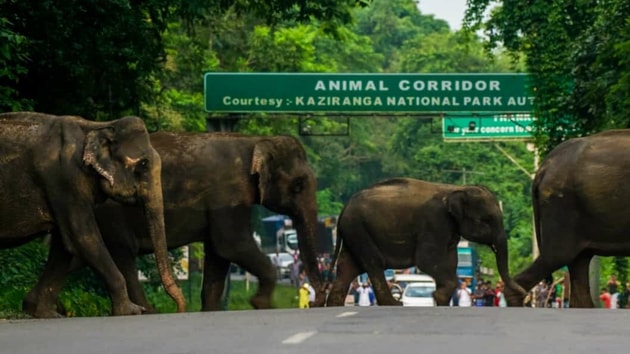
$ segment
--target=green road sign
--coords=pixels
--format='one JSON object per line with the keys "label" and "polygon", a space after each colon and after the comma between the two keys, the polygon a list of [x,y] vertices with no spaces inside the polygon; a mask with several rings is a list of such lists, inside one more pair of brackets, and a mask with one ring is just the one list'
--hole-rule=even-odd
{"label": "green road sign", "polygon": [[503,114],[487,116],[453,117],[447,117],[442,119],[442,132],[445,140],[486,140],[509,139],[527,139],[532,137],[532,126],[535,120],[529,113],[522,114]]}
{"label": "green road sign", "polygon": [[349,112],[354,113],[387,112],[441,113],[454,112],[477,112],[506,113],[528,112],[532,110],[533,97],[528,86],[528,76],[524,74],[361,74],[299,73],[205,73],[204,80],[205,110],[209,112],[285,112],[290,113],[313,112]]}

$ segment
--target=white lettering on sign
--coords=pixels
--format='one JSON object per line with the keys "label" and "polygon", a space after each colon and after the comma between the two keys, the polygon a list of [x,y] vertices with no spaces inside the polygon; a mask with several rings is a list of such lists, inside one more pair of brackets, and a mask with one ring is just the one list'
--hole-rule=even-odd
{"label": "white lettering on sign", "polygon": [[481,92],[488,91],[500,91],[500,82],[496,80],[478,80],[474,81],[468,80],[416,80],[414,81],[406,80],[399,81],[398,88],[402,91],[477,91]]}
{"label": "white lettering on sign", "polygon": [[255,97],[243,98],[227,96],[224,96],[222,100],[223,104],[227,106],[253,106],[270,107],[281,108],[283,103],[283,99],[277,98],[265,98]]}
{"label": "white lettering on sign", "polygon": [[379,81],[371,80],[328,80],[327,84],[324,80],[317,80],[315,87],[315,91],[389,91],[389,88],[385,86],[384,80],[377,80]]}
{"label": "white lettering on sign", "polygon": [[379,97],[349,97],[327,96],[297,96],[295,99],[295,106],[318,106],[322,107],[329,106],[383,106],[382,99]]}

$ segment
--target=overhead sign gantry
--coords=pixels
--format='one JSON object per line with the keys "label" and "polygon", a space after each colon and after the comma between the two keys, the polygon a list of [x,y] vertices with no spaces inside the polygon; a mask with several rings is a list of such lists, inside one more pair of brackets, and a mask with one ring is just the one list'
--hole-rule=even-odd
{"label": "overhead sign gantry", "polygon": [[289,113],[335,112],[342,113],[431,113],[444,114],[460,112],[510,113],[529,113],[532,109],[533,97],[529,89],[527,74],[502,73],[462,74],[381,74],[341,73],[213,73],[205,73],[204,81],[205,109],[209,112],[246,113],[250,112]]}

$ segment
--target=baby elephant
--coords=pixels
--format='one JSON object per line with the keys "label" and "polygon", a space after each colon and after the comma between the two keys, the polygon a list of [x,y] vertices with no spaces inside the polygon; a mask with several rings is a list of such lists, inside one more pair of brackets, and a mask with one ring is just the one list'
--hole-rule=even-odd
{"label": "baby elephant", "polygon": [[353,195],[344,208],[338,220],[337,243],[334,256],[337,262],[336,278],[327,300],[327,306],[342,306],[351,281],[361,273],[367,272],[374,288],[378,305],[401,305],[392,296],[384,276],[384,269],[400,269],[416,266],[423,272],[433,277],[437,286],[433,296],[438,306],[447,306],[458,282],[456,273],[457,261],[457,245],[461,237],[477,243],[489,245],[495,253],[499,272],[506,285],[521,293],[526,292],[509,278],[507,242],[500,207],[495,197],[487,188],[480,186],[464,186],[432,183],[408,178],[395,178],[380,182]]}

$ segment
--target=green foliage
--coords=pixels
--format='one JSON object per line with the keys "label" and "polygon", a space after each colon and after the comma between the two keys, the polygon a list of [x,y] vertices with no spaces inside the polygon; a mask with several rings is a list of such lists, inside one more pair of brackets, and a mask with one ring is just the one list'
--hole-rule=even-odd
{"label": "green foliage", "polygon": [[343,207],[343,203],[336,201],[332,194],[332,192],[328,189],[324,189],[317,192],[317,197],[318,213],[321,215],[339,215]]}
{"label": "green foliage", "polygon": [[565,1],[561,0],[545,1],[506,0],[497,2],[498,6],[492,10],[490,18],[484,22],[483,14],[492,5],[486,0],[470,0],[466,16],[466,26],[473,30],[483,27],[488,38],[488,49],[503,45],[514,57],[525,56],[526,70],[531,74],[535,105],[535,114],[538,119],[536,135],[537,144],[543,156],[560,142],[571,137],[587,135],[603,129],[630,126],[627,110],[630,104],[628,93],[628,53],[630,5],[624,0],[590,1]]}
{"label": "green foliage", "polygon": [[[229,290],[227,310],[253,310],[248,300],[257,292],[258,283],[254,281],[247,282],[246,280],[232,280],[229,286]],[[200,297],[202,282],[202,275],[197,272],[192,272],[189,279],[182,281],[180,285],[186,297],[187,303],[187,311],[192,312],[200,311],[201,307]],[[297,308],[296,289],[291,286],[283,284],[277,284],[272,297],[272,303],[275,308]],[[172,313],[176,311],[175,305],[168,295],[161,289],[156,289],[152,287],[145,287],[148,299],[160,313]]]}

